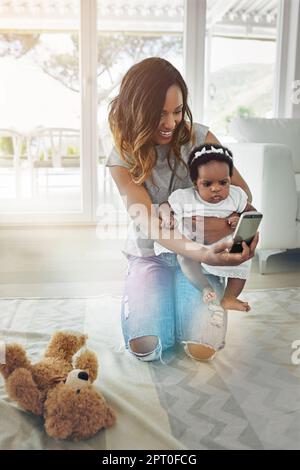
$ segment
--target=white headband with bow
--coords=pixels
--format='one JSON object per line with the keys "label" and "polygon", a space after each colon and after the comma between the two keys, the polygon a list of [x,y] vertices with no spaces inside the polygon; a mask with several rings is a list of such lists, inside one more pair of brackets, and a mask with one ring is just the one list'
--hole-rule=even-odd
{"label": "white headband with bow", "polygon": [[216,153],[218,153],[227,156],[232,159],[232,157],[229,153],[227,149],[219,148],[217,149],[212,146],[211,149],[206,149],[206,147],[203,147],[201,151],[197,151],[194,156],[194,157],[191,162],[191,164],[197,159],[203,155],[203,154]]}

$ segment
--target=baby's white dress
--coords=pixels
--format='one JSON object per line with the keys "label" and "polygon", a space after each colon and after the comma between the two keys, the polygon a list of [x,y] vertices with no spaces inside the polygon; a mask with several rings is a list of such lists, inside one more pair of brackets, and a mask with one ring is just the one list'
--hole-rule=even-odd
{"label": "baby's white dress", "polygon": [[[193,187],[175,190],[169,197],[168,201],[174,212],[174,216],[178,230],[188,238],[203,244],[203,227],[198,227],[194,234],[184,223],[184,218],[191,219],[192,216],[226,218],[234,212],[241,213],[245,208],[247,204],[247,196],[244,190],[238,186],[230,185],[229,195],[226,199],[216,203],[210,203],[203,200],[197,190]],[[247,279],[251,265],[251,259],[237,266],[213,266],[201,263],[202,268],[208,273],[218,276],[230,278],[234,278]],[[154,242],[154,250],[156,255],[165,252],[171,251],[156,242]],[[224,238],[218,242],[228,240],[231,236]],[[214,245],[206,245],[206,247],[211,247]]]}

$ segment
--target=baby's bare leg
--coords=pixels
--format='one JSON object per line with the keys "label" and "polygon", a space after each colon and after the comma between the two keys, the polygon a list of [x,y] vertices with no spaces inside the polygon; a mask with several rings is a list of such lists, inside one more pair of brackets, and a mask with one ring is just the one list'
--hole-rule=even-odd
{"label": "baby's bare leg", "polygon": [[250,307],[248,303],[241,301],[237,298],[242,291],[244,287],[246,280],[244,279],[233,278],[229,278],[225,292],[223,298],[220,303],[223,308],[226,309],[231,310],[250,311]]}
{"label": "baby's bare leg", "polygon": [[202,292],[204,302],[207,303],[214,301],[216,298],[216,294],[203,273],[202,268],[200,263],[191,259],[178,254],[177,257],[180,266],[183,273],[195,288],[196,288]]}

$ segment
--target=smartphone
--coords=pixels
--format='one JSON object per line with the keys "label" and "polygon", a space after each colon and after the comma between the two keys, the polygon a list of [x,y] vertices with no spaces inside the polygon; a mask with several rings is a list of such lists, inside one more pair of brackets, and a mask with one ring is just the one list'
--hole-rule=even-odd
{"label": "smartphone", "polygon": [[230,251],[232,253],[242,252],[243,250],[242,245],[242,241],[244,241],[249,245],[250,245],[256,233],[261,221],[263,216],[261,213],[254,211],[250,211],[241,214],[238,224],[233,235],[233,245]]}

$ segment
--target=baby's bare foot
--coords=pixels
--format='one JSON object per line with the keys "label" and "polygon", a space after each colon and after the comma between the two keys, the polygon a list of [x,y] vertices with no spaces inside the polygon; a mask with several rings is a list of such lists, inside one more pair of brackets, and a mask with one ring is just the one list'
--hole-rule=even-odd
{"label": "baby's bare foot", "polygon": [[215,291],[210,287],[205,287],[202,292],[203,294],[203,301],[207,304],[212,302],[216,300],[217,298]]}
{"label": "baby's bare foot", "polygon": [[224,296],[220,303],[223,308],[227,310],[233,310],[244,311],[249,312],[251,309],[250,305],[246,302],[244,302],[233,296]]}

